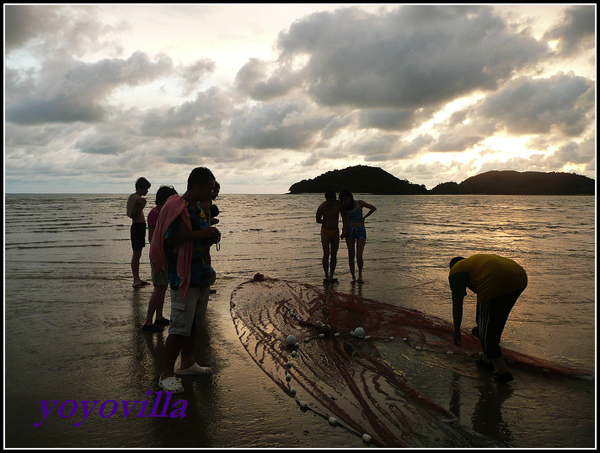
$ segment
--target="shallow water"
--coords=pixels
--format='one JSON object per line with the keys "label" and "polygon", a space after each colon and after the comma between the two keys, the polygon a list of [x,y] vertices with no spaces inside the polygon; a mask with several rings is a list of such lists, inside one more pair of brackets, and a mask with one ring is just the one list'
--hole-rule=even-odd
{"label": "shallow water", "polygon": [[[321,195],[222,195],[219,200],[222,240],[220,249],[211,252],[219,276],[209,309],[208,346],[200,349],[197,357],[217,370],[214,376],[187,383],[188,417],[181,419],[91,416],[78,428],[75,419],[50,414],[39,428],[32,425],[42,419],[41,400],[147,400],[146,391],[157,391],[156,378],[162,366],[163,335],[148,336],[140,333],[151,288],[137,291],[131,289],[129,219],[124,215],[126,195],[8,195],[5,201],[5,256],[6,446],[59,447],[91,446],[220,447],[363,447],[362,442],[340,429],[331,428],[316,415],[302,413],[253,363],[238,341],[229,312],[229,296],[235,287],[258,271],[274,277],[321,285],[322,276],[319,226],[313,220]],[[367,221],[368,241],[365,253],[365,285],[351,286],[345,247],[338,254],[337,290],[411,308],[449,320],[451,315],[446,265],[451,257],[482,252],[497,253],[519,261],[529,273],[529,285],[513,309],[503,336],[503,346],[569,366],[595,370],[595,199],[591,197],[417,196],[364,196],[359,196],[379,208]],[[514,369],[515,381],[508,386],[499,386],[471,364],[460,358],[415,351],[400,344],[379,345],[389,362],[430,398],[454,412],[464,424],[481,433],[515,447],[590,447],[595,445],[595,381],[553,379]],[[468,295],[463,326],[469,326],[474,317],[474,296]],[[149,279],[148,247],[142,257],[142,275]]]}

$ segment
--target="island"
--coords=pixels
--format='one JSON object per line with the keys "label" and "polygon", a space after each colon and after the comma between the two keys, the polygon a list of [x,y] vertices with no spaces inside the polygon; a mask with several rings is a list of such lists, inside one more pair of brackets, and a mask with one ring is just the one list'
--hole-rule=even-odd
{"label": "island", "polygon": [[441,183],[429,191],[424,185],[414,184],[404,179],[400,179],[380,168],[362,165],[358,165],[339,170],[329,171],[313,179],[305,180],[293,184],[289,189],[289,194],[314,193],[324,193],[328,190],[338,191],[345,187],[353,193],[363,193],[381,195],[455,195],[478,194],[509,195],[595,195],[595,180],[585,176],[572,173],[557,172],[511,171],[490,171],[468,178],[461,183],[451,182]]}

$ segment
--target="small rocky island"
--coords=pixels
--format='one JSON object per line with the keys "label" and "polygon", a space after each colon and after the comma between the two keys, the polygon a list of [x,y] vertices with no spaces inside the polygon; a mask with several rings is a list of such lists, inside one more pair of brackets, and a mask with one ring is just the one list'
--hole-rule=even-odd
{"label": "small rocky island", "polygon": [[584,176],[571,173],[543,172],[490,171],[471,177],[460,183],[452,182],[441,183],[429,191],[424,185],[413,184],[406,180],[402,180],[392,175],[381,168],[359,165],[339,170],[329,171],[313,179],[305,180],[293,184],[289,189],[289,194],[312,193],[323,193],[328,190],[338,191],[343,188],[347,188],[353,193],[363,193],[383,195],[420,195],[433,194],[437,195],[478,194],[511,195],[595,195],[595,180]]}

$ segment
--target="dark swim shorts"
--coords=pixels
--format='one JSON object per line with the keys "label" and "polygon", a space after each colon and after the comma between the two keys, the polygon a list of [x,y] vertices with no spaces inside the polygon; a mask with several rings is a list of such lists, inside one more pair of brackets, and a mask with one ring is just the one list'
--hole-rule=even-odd
{"label": "dark swim shorts", "polygon": [[146,237],[146,222],[136,222],[131,225],[130,233],[132,248],[135,252],[137,250],[141,250],[145,247]]}
{"label": "dark swim shorts", "polygon": [[366,229],[364,225],[362,226],[348,226],[347,235],[346,237],[349,239],[367,239],[366,230]]}

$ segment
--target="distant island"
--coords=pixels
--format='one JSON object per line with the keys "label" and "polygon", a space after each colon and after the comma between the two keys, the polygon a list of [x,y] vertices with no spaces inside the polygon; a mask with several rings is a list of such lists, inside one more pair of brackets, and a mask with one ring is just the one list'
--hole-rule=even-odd
{"label": "distant island", "polygon": [[595,180],[584,176],[571,173],[546,172],[490,171],[471,177],[460,183],[452,182],[441,183],[429,191],[424,185],[413,184],[406,180],[401,180],[380,168],[360,165],[339,170],[329,171],[313,179],[305,180],[293,184],[289,189],[289,194],[314,193],[323,193],[328,190],[333,190],[337,192],[342,188],[346,188],[355,193],[364,193],[382,195],[420,195],[433,194],[437,195],[478,194],[511,195],[595,195]]}

